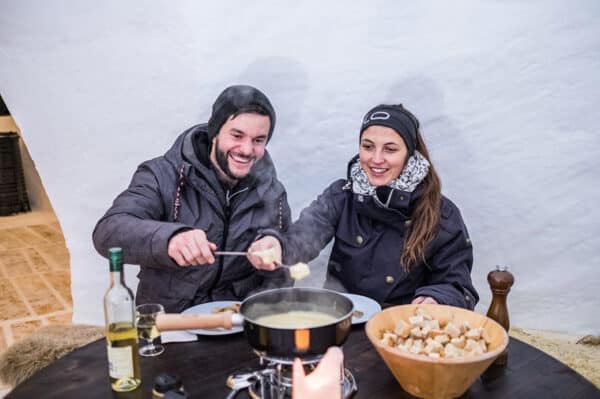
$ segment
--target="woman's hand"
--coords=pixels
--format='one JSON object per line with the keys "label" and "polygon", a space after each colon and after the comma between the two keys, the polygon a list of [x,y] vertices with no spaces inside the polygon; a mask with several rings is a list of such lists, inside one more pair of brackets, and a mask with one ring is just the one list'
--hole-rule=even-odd
{"label": "woman's hand", "polygon": [[282,249],[278,239],[272,236],[266,236],[252,243],[247,250],[248,254],[247,258],[254,267],[260,270],[267,270],[271,271],[277,269],[282,262]]}
{"label": "woman's hand", "polygon": [[295,358],[293,366],[292,399],[328,399],[341,397],[341,381],[343,361],[343,353],[339,347],[331,347],[322,358],[314,371],[306,376],[300,359]]}
{"label": "woman's hand", "polygon": [[438,302],[434,299],[430,297],[426,296],[419,296],[412,300],[411,304],[438,304]]}

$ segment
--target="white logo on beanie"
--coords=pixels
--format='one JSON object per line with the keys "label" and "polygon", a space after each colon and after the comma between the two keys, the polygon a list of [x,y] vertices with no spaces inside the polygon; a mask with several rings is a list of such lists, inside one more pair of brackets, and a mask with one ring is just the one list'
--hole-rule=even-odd
{"label": "white logo on beanie", "polygon": [[386,112],[382,111],[376,111],[366,118],[363,123],[364,124],[368,123],[371,120],[386,120],[390,119],[390,114]]}

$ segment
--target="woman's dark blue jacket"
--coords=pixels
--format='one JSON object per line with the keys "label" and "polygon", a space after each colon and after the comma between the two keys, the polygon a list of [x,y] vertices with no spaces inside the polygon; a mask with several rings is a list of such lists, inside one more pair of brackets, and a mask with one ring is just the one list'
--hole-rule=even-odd
{"label": "woman's dark blue jacket", "polygon": [[438,303],[473,309],[478,300],[478,295],[471,281],[473,254],[471,242],[459,210],[448,198],[442,196],[440,221],[433,240],[426,248],[425,257],[412,266],[409,272],[405,271],[400,262],[405,236],[411,223],[411,211],[420,192],[420,185],[413,193],[397,190],[386,186],[377,188],[377,196],[367,196],[353,193],[351,181],[342,179],[334,182],[306,208],[301,213],[299,219],[284,233],[273,232],[282,243],[284,263],[307,262],[315,258],[331,239],[335,240],[328,264],[328,279],[337,279],[348,292],[364,295],[386,304],[409,304],[416,296],[429,296],[435,299]]}

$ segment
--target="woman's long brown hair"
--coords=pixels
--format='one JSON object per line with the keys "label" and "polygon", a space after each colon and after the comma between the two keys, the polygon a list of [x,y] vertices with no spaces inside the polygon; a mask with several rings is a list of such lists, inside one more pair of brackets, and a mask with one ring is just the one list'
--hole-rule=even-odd
{"label": "woman's long brown hair", "polygon": [[403,251],[401,257],[401,263],[404,269],[409,271],[414,264],[420,259],[424,259],[425,251],[427,246],[433,239],[436,233],[440,218],[441,184],[439,177],[432,163],[427,149],[424,143],[420,132],[417,132],[417,141],[416,150],[420,152],[430,163],[429,171],[422,183],[422,192],[417,201],[412,213],[410,228],[405,240]]}

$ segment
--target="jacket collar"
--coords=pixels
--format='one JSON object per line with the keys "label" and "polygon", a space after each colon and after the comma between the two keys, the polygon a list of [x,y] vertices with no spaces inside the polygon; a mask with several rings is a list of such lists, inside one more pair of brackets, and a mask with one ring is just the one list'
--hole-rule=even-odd
{"label": "jacket collar", "polygon": [[[430,163],[420,152],[416,151],[413,155],[409,157],[399,177],[386,184],[390,187],[402,191],[409,192],[413,192],[418,185],[422,182],[429,172]],[[348,174],[352,181],[353,192],[369,195],[375,195],[376,187],[370,184],[366,173],[361,166],[357,157],[354,157],[354,162],[351,162],[348,168]]]}
{"label": "jacket collar", "polygon": [[[180,135],[172,147],[167,152],[164,156],[168,159],[178,168],[182,161],[189,163],[194,171],[208,181],[213,188],[221,185],[217,177],[216,171],[213,166],[209,156],[209,141],[207,133],[207,124],[200,124],[190,128]],[[253,167],[250,174],[237,184],[242,188],[247,187],[252,188],[256,187],[261,197],[268,188],[270,184],[276,177],[275,170],[272,160],[268,152],[265,149],[265,154]]]}
{"label": "jacket collar", "polygon": [[399,216],[404,220],[409,219],[416,199],[419,198],[422,192],[422,186],[419,181],[412,192],[393,187],[394,184],[376,187],[372,186],[367,182],[370,187],[366,189],[360,189],[352,172],[358,163],[359,156],[355,155],[349,162],[347,170],[347,174],[348,184],[344,187],[352,191],[354,198],[357,203],[362,204],[358,208],[359,213],[367,213],[371,217],[384,220],[390,217],[390,212]]}

